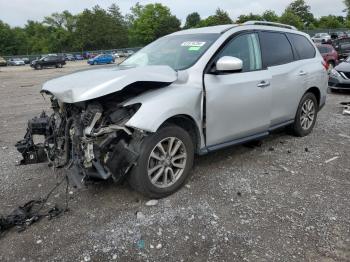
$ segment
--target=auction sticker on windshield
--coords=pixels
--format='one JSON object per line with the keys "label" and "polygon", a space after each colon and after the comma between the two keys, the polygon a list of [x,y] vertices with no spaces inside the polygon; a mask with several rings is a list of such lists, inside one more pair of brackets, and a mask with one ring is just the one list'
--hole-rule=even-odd
{"label": "auction sticker on windshield", "polygon": [[190,41],[186,41],[188,42],[184,42],[180,45],[182,46],[189,47],[201,47],[205,45],[206,43],[206,42]]}

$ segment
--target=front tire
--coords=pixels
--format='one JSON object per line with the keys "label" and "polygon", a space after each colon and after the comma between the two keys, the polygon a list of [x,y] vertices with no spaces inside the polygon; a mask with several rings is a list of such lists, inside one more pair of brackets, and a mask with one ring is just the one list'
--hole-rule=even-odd
{"label": "front tire", "polygon": [[155,133],[145,138],[142,142],[140,149],[140,155],[136,164],[133,168],[128,178],[129,184],[137,191],[150,198],[160,198],[165,197],[177,191],[183,184],[189,176],[193,164],[194,154],[194,145],[190,135],[183,129],[174,125],[170,125],[162,128]]}
{"label": "front tire", "polygon": [[302,98],[299,104],[299,105],[295,118],[294,122],[291,127],[292,132],[295,136],[302,137],[306,136],[311,133],[315,125],[317,117],[318,109],[318,103],[316,98],[314,94],[307,92]]}

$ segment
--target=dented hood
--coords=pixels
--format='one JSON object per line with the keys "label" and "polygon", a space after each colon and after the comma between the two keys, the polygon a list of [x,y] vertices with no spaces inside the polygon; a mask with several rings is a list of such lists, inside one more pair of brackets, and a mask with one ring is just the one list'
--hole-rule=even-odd
{"label": "dented hood", "polygon": [[171,83],[177,80],[177,72],[168,66],[146,66],[142,67],[139,67],[124,69],[117,67],[111,67],[99,69],[82,71],[51,80],[47,82],[43,85],[42,91],[51,93],[53,95],[59,100],[66,103],[74,103],[93,99],[116,92],[120,91],[129,85],[138,82],[152,82]]}

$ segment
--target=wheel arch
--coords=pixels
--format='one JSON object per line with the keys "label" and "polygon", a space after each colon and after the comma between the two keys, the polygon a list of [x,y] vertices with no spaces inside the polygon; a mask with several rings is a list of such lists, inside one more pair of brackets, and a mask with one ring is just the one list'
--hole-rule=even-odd
{"label": "wheel arch", "polygon": [[198,125],[197,126],[196,122],[191,116],[183,114],[178,114],[180,115],[175,115],[169,118],[162,123],[158,129],[158,130],[163,127],[167,125],[172,124],[176,125],[182,128],[187,131],[190,135],[192,139],[194,146],[195,152],[198,153],[200,149],[201,145],[201,136]]}
{"label": "wheel arch", "polygon": [[321,92],[319,88],[315,86],[312,87],[309,88],[309,90],[308,88],[304,94],[305,95],[306,93],[310,93],[314,94],[317,100],[318,106],[320,106],[321,98]]}

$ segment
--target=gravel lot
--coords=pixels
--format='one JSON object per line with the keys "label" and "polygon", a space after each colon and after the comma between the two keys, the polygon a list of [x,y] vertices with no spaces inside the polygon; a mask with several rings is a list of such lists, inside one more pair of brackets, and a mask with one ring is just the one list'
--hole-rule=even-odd
{"label": "gravel lot", "polygon": [[[265,139],[260,147],[238,146],[197,158],[195,167],[188,184],[175,194],[158,202],[155,206],[145,206],[148,200],[131,190],[128,185],[116,185],[109,183],[97,183],[81,191],[70,189],[70,211],[57,218],[50,220],[45,218],[21,233],[12,230],[0,238],[0,261],[325,261],[350,261],[350,116],[341,115],[340,102],[350,101],[350,94],[329,94],[327,104],[320,114],[314,132],[306,138],[296,138],[288,135],[283,130]],[[39,114],[43,108],[49,108],[49,101],[45,101],[39,93],[42,83],[50,79],[78,70],[89,68],[84,62],[73,62],[60,69],[31,70],[28,66],[0,68],[0,214],[7,214],[15,208],[31,199],[43,196],[54,186],[61,171],[54,173],[46,164],[23,166],[16,165],[21,158],[14,147],[15,142],[24,136],[27,120]],[[53,195],[48,204],[64,203],[64,186]],[[331,162],[326,161],[338,156]]]}

